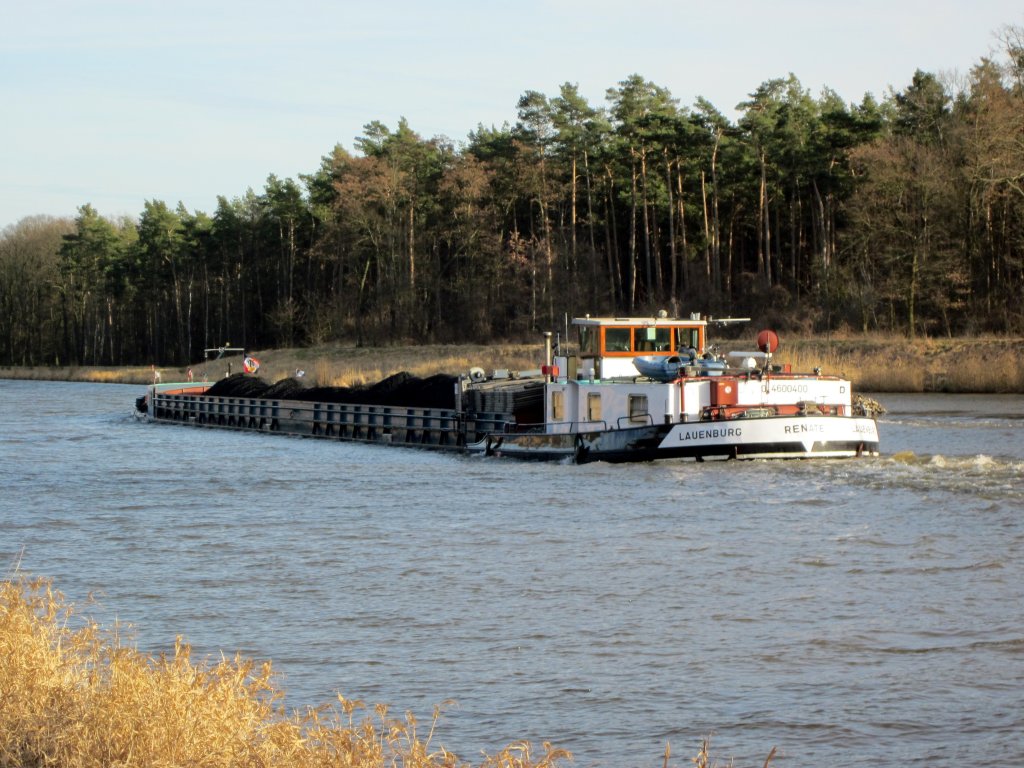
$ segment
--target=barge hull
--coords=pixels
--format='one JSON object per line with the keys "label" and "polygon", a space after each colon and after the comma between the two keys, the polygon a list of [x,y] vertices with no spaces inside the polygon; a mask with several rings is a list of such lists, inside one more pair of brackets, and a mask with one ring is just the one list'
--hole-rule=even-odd
{"label": "barge hull", "polygon": [[748,460],[771,459],[848,458],[879,455],[879,441],[876,424],[872,418],[824,417],[779,417],[726,421],[692,422],[682,424],[656,425],[605,431],[566,433],[515,433],[489,436],[466,446],[466,450],[487,455],[544,460],[568,459],[578,463],[600,461],[619,463],[665,459],[716,460],[735,459]]}
{"label": "barge hull", "polygon": [[505,429],[506,417],[502,414],[475,414],[469,418],[452,409],[421,408],[232,397],[220,397],[188,393],[164,392],[152,387],[147,408],[148,418],[156,422],[323,438],[347,441],[447,450],[463,450],[466,435],[476,436]]}
{"label": "barge hull", "polygon": [[874,418],[813,415],[723,419],[594,430],[516,431],[515,419],[508,413],[468,413],[454,409],[302,401],[298,400],[217,396],[206,395],[203,389],[154,385],[147,390],[147,419],[158,422],[450,451],[533,460],[561,460],[579,463],[601,461],[617,463],[671,459],[695,460],[849,458],[880,455],[877,427]]}

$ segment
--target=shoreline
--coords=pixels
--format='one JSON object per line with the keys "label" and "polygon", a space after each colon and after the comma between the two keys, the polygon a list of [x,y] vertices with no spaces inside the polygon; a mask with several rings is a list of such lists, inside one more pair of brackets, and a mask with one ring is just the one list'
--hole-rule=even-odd
{"label": "shoreline", "polygon": [[[1024,394],[1024,338],[969,337],[914,340],[874,337],[849,336],[829,338],[786,339],[774,357],[780,363],[790,363],[795,371],[816,369],[850,378],[856,391],[864,393],[898,392],[902,393],[937,392],[964,394]],[[309,385],[349,386],[373,383],[402,370],[423,378],[437,373],[460,373],[474,366],[490,369],[526,370],[541,367],[543,352],[541,344],[453,345],[409,345],[371,348],[334,344],[305,348],[254,350],[249,353],[261,361],[260,377],[273,382],[302,372]],[[147,384],[153,381],[153,366],[0,366],[0,379],[67,381],[103,383]],[[191,369],[196,380],[216,380],[241,369],[240,357],[194,364]],[[163,381],[187,381],[189,366],[155,366]],[[744,346],[741,341],[722,343],[723,348]]]}

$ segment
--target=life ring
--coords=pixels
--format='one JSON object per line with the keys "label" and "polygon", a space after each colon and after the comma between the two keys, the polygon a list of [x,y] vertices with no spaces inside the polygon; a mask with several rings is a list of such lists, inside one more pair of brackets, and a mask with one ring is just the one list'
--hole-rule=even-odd
{"label": "life ring", "polygon": [[243,359],[243,368],[246,373],[256,373],[259,369],[260,363],[255,357],[248,356]]}

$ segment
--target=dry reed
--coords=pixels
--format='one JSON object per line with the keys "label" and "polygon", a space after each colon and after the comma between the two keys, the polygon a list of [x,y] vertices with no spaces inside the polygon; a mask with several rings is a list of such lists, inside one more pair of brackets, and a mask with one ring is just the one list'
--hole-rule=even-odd
{"label": "dry reed", "polygon": [[[178,638],[172,654],[145,655],[124,642],[120,626],[108,632],[93,622],[80,620],[49,581],[18,576],[0,582],[0,766],[60,766],[64,768],[106,768],[110,766],[190,766],[205,768],[262,766],[316,768],[400,765],[406,768],[459,768],[471,766],[441,746],[432,746],[443,705],[435,708],[426,734],[421,734],[414,714],[393,717],[385,705],[367,706],[339,695],[335,703],[286,715],[269,661],[260,666],[239,656],[214,662],[192,660],[190,646]],[[520,741],[482,758],[481,768],[553,768],[573,755],[546,742],[536,754],[530,742]],[[708,765],[706,741],[698,764]]]}
{"label": "dry reed", "polygon": [[794,370],[808,371],[817,366],[827,373],[838,373],[849,377],[857,390],[864,392],[921,392],[936,391],[954,393],[1024,393],[1024,339],[934,339],[913,341],[889,339],[860,338],[828,340],[794,340],[782,347],[777,356],[779,362],[790,362]]}
{"label": "dry reed", "polygon": [[[441,710],[436,707],[428,734],[420,735],[415,716],[392,717],[384,705],[367,709],[361,702],[339,698],[335,704],[288,715],[277,705],[282,693],[275,687],[270,662],[259,666],[238,656],[213,663],[192,661],[190,647],[179,638],[172,654],[148,656],[123,643],[118,629],[108,633],[89,621],[72,630],[72,609],[47,581],[22,578],[3,581],[0,591],[0,766],[61,766],[65,768],[90,768],[104,766],[301,766],[305,767],[402,765],[411,768],[451,767],[469,765],[443,748],[430,745]],[[479,764],[488,768],[549,768],[572,756],[547,744],[536,756],[527,742],[508,746]]]}
{"label": "dry reed", "polygon": [[[824,372],[848,376],[859,392],[926,392],[1024,393],[1024,340],[1010,338],[909,340],[866,336],[853,338],[784,339],[775,361],[791,364],[793,371],[806,372],[818,367]],[[542,361],[541,345],[427,345],[375,348],[329,345],[305,349],[262,350],[252,353],[263,363],[259,375],[272,382],[304,372],[306,380],[313,385],[354,386],[373,383],[402,370],[423,377],[438,373],[464,373],[470,368],[524,370],[540,368]],[[84,367],[38,368],[0,368],[0,378],[41,379],[148,384],[154,376],[152,367]],[[215,381],[226,374],[230,362],[232,372],[241,371],[241,358],[197,364],[192,368],[194,379]],[[188,367],[158,369],[163,381],[185,381]]]}

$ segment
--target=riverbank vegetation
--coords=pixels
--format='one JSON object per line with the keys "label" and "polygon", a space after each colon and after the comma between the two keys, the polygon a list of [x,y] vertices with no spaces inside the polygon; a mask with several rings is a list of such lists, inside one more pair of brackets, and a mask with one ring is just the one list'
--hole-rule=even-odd
{"label": "riverbank vegetation", "polygon": [[764,81],[737,108],[735,120],[702,98],[686,108],[656,83],[634,74],[608,89],[605,105],[590,104],[570,82],[553,94],[524,91],[514,125],[478,127],[461,142],[420,136],[403,120],[393,127],[370,121],[351,152],[337,145],[300,179],[269,177],[263,190],[222,197],[212,214],[151,199],[137,218],[108,219],[85,203],[74,220],[30,217],[0,232],[0,365],[185,365],[201,358],[202,349],[227,343],[260,349],[341,343],[359,345],[520,341],[563,325],[565,314],[699,312],[751,316],[757,324],[802,334],[856,332],[915,338],[1024,333],[1024,141],[1024,28],[1006,27],[998,32],[999,48],[958,79],[917,70],[900,90],[848,104],[827,88],[815,97],[793,75]]}
{"label": "riverbank vegetation", "polygon": [[[471,766],[438,743],[442,708],[436,708],[429,723],[420,724],[411,712],[395,717],[384,704],[372,707],[339,696],[332,704],[288,713],[278,704],[283,692],[276,685],[270,662],[259,665],[248,659],[193,660],[189,646],[179,638],[168,652],[152,656],[139,652],[124,640],[124,627],[106,629],[78,617],[49,582],[21,577],[2,581],[0,594],[0,766],[60,766],[64,768],[106,768],[110,766],[188,766],[214,768],[242,766],[375,768],[386,765],[425,768]],[[484,768],[553,768],[571,761],[571,753],[546,743],[539,749],[520,741],[487,755],[476,764]],[[711,766],[706,741],[692,762],[704,768]],[[664,757],[652,756],[651,765],[670,765],[667,747]]]}
{"label": "riverbank vegetation", "polygon": [[1024,338],[942,338],[910,340],[877,336],[851,336],[822,339],[802,339],[789,342],[780,352],[779,359],[790,363],[794,370],[807,371],[819,366],[825,373],[836,373],[848,376],[857,390],[863,392],[1024,393]]}
{"label": "riverbank vegetation", "polygon": [[[817,367],[824,372],[848,376],[859,392],[1024,393],[1024,338],[943,338],[910,340],[879,335],[803,339],[784,338],[775,360],[792,365],[792,370],[808,372]],[[468,372],[471,367],[524,371],[539,368],[543,361],[540,344],[450,345],[403,345],[375,348],[328,344],[311,347],[254,351],[261,364],[259,376],[273,382],[300,374],[310,385],[349,386],[372,384],[402,370],[424,378],[438,373],[455,374]],[[155,368],[148,366],[0,367],[0,378],[146,384],[153,381],[155,370],[163,381],[186,381],[190,370],[195,381],[214,381],[241,368],[241,357],[188,366]],[[753,347],[739,339],[722,345],[724,350]]]}

